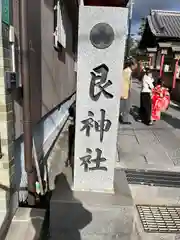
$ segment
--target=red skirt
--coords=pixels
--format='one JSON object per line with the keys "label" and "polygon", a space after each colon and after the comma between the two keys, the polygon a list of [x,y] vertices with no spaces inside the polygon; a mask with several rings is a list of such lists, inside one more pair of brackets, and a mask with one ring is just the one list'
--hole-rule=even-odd
{"label": "red skirt", "polygon": [[163,112],[167,110],[169,106],[170,102],[170,96],[169,92],[165,89],[162,89],[162,91],[160,93],[155,91],[153,91],[152,100],[152,120],[160,120],[161,116],[161,112]]}
{"label": "red skirt", "polygon": [[156,120],[154,121],[160,120],[161,115],[162,103],[162,99],[156,94],[152,96],[152,120]]}

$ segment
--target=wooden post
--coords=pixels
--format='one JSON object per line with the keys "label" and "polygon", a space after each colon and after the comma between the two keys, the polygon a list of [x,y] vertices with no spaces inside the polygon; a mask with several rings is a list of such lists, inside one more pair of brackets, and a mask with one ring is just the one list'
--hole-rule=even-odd
{"label": "wooden post", "polygon": [[165,55],[163,53],[161,57],[160,71],[160,75],[158,76],[162,77],[163,72],[164,60]]}
{"label": "wooden post", "polygon": [[153,67],[156,69],[157,65],[158,52],[158,50],[155,54],[155,59]]}
{"label": "wooden post", "polygon": [[153,56],[149,55],[149,67],[151,67],[152,63],[152,57]]}
{"label": "wooden post", "polygon": [[176,78],[178,67],[179,61],[180,60],[176,59],[175,69],[173,79],[173,83],[172,88],[174,89],[176,85]]}

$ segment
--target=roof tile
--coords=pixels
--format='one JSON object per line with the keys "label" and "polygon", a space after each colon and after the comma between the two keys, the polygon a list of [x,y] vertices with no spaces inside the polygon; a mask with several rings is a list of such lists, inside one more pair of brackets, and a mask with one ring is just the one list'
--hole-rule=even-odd
{"label": "roof tile", "polygon": [[157,10],[151,10],[151,13],[148,18],[149,25],[154,35],[161,37],[169,37],[180,38],[180,12],[165,11]]}

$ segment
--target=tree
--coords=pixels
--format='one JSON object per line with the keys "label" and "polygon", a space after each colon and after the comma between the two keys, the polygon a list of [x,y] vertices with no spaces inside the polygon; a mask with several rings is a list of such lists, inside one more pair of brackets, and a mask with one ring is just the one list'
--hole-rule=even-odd
{"label": "tree", "polygon": [[138,33],[139,36],[142,36],[145,28],[146,22],[146,18],[142,17],[144,18],[141,18],[140,25]]}
{"label": "tree", "polygon": [[133,38],[132,36],[130,39],[130,55],[132,56],[136,56],[136,55],[138,48],[139,41],[138,40]]}

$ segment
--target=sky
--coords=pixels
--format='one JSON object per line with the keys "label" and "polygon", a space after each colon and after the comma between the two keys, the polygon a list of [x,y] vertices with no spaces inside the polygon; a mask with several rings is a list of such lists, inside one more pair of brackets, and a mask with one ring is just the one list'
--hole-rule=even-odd
{"label": "sky", "polygon": [[133,12],[132,27],[132,34],[137,34],[140,23],[140,19],[143,17],[145,17],[149,14],[151,9],[161,10],[165,10],[180,11],[180,0],[134,0]]}

